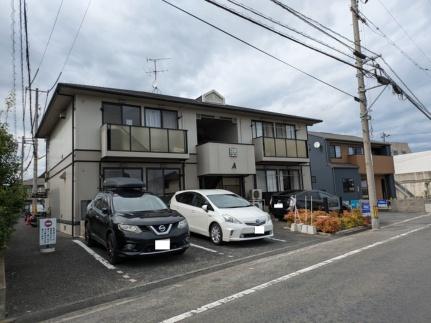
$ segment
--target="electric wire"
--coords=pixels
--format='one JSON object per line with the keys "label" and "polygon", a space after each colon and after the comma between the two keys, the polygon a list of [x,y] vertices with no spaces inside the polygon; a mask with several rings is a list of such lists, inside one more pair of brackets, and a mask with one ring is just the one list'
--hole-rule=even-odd
{"label": "electric wire", "polygon": [[282,37],[292,41],[309,49],[317,52],[323,55],[338,61],[353,68],[361,70],[367,73],[370,72],[363,68],[359,68],[354,64],[349,62],[336,56],[326,52],[318,48],[314,47],[299,40],[289,35],[279,31],[269,26],[250,17],[244,15],[235,10],[217,2],[213,0],[203,0],[238,17],[248,21],[267,30],[277,34]]}
{"label": "electric wire", "polygon": [[21,91],[22,119],[23,135],[25,138],[26,130],[25,113],[26,109],[25,104],[26,93],[24,89],[25,85],[24,80],[24,62],[23,41],[23,32],[22,28],[23,24],[22,19],[22,0],[19,0],[19,22],[20,44],[20,65],[21,87]]}
{"label": "electric wire", "polygon": [[296,33],[319,44],[324,46],[341,54],[352,59],[355,59],[355,57],[346,53],[339,49],[331,45],[311,36],[304,32],[300,31],[266,15],[261,12],[257,11],[257,10],[243,4],[233,0],[227,0],[227,1],[248,11],[264,19],[280,26],[286,29]]}
{"label": "electric wire", "polygon": [[36,69],[35,75],[34,75],[32,80],[31,83],[33,83],[36,78],[43,63],[48,47],[49,46],[52,35],[56,26],[57,21],[61,10],[62,9],[63,1],[65,0],[61,0],[61,2],[56,14],[54,22],[52,27],[47,41],[42,55],[37,68]]}
{"label": "electric wire", "polygon": [[430,63],[431,63],[431,59],[430,58],[426,53],[426,52],[422,50],[422,49],[411,36],[402,25],[396,18],[392,13],[384,4],[381,0],[377,0],[380,4],[395,22],[407,37],[415,46]]}
{"label": "electric wire", "polygon": [[254,45],[211,23],[197,16],[186,10],[181,8],[166,0],[160,0],[163,2],[197,20],[219,31],[240,42],[260,52],[297,71],[319,82],[328,86],[337,91],[353,98],[357,101],[359,101],[359,98],[327,82],[322,80],[315,76],[309,73],[304,71],[297,67],[273,55],[266,51],[261,49]]}
{"label": "electric wire", "polygon": [[56,80],[52,86],[51,85],[51,90],[57,84],[68,62],[73,49],[82,27],[85,20],[92,1],[93,0],[89,0],[78,28],[71,45],[67,54],[65,60]]}
{"label": "electric wire", "polygon": [[16,138],[17,134],[17,119],[16,98],[16,52],[15,31],[15,27],[16,23],[15,18],[16,13],[15,10],[15,1],[11,0],[11,29],[12,61],[12,79],[11,102],[11,106],[13,110],[13,133]]}
{"label": "electric wire", "polygon": [[32,94],[30,90],[31,88],[31,71],[30,56],[29,49],[28,28],[27,7],[27,5],[26,0],[23,0],[24,18],[25,43],[26,45],[26,59],[27,67],[28,81],[29,103],[30,121],[31,131],[32,135],[34,132],[33,128],[33,124],[32,101]]}
{"label": "electric wire", "polygon": [[430,69],[422,66],[406,52],[391,38],[379,27],[372,21],[362,12],[359,13],[362,16],[365,21],[365,25],[373,32],[382,37],[391,45],[395,48],[414,65],[419,69],[426,72],[430,71]]}

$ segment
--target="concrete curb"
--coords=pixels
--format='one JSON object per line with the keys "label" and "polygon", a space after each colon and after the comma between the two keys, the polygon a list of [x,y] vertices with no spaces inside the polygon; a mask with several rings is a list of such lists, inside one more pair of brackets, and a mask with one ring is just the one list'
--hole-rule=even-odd
{"label": "concrete curb", "polygon": [[365,225],[367,226],[362,226],[356,227],[349,229],[342,230],[337,232],[333,234],[329,233],[318,232],[317,234],[319,235],[328,236],[341,236],[348,235],[359,232],[365,231],[371,229],[371,226]]}
{"label": "concrete curb", "polygon": [[6,286],[5,269],[4,252],[2,249],[0,252],[0,320],[1,320],[5,319],[6,311]]}

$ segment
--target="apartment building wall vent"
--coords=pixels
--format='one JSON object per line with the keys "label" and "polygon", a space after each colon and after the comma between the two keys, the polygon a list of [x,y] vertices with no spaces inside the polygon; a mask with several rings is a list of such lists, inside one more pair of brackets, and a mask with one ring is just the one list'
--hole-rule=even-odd
{"label": "apartment building wall vent", "polygon": [[202,102],[209,103],[225,105],[225,98],[220,93],[215,90],[212,90],[203,94],[195,100]]}

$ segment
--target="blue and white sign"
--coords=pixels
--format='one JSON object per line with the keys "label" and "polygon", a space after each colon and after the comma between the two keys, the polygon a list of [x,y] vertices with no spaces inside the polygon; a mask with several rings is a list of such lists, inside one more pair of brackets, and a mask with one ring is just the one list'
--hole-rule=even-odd
{"label": "blue and white sign", "polygon": [[377,202],[377,207],[380,208],[384,209],[388,208],[388,201],[384,199],[379,199]]}
{"label": "blue and white sign", "polygon": [[363,216],[371,216],[371,210],[369,201],[368,200],[366,201],[362,201],[361,206],[361,211]]}

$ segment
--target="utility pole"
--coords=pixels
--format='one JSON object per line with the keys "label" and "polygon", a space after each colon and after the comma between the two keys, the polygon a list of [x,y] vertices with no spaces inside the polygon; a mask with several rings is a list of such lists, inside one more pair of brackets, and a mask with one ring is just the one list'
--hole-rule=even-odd
{"label": "utility pole", "polygon": [[39,106],[38,108],[39,100],[39,90],[40,89],[36,88],[35,105],[35,110],[33,130],[33,171],[32,194],[32,215],[36,217],[37,211],[37,193],[38,187],[37,183],[38,175],[37,177],[38,169],[38,142],[36,136],[37,129],[38,125],[38,112]]}
{"label": "utility pole", "polygon": [[21,138],[21,164],[20,175],[21,181],[23,181],[24,169],[24,150],[25,152],[24,148],[25,140],[24,134]]}
{"label": "utility pole", "polygon": [[379,219],[377,209],[375,182],[372,156],[369,126],[369,116],[367,108],[367,103],[363,67],[360,36],[359,26],[358,5],[358,0],[351,0],[351,7],[353,27],[355,47],[355,52],[357,72],[358,88],[358,94],[360,101],[360,114],[364,147],[365,163],[369,199],[372,225],[372,229],[379,229]]}

